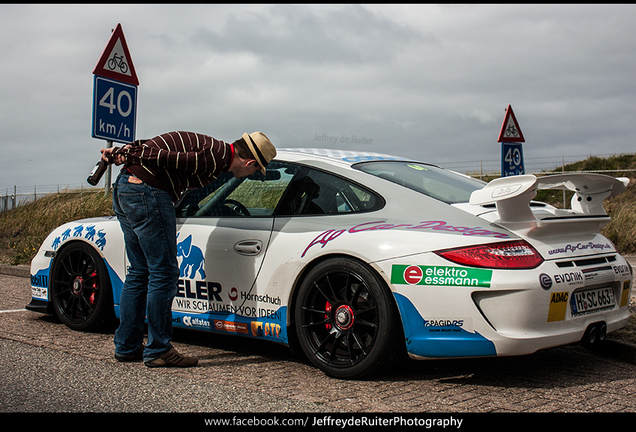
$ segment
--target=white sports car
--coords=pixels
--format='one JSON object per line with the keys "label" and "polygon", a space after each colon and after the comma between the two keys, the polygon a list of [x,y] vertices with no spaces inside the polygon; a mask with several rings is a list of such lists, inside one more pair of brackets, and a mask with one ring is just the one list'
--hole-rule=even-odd
{"label": "white sports car", "polygon": [[[628,325],[632,269],[600,230],[609,220],[601,201],[624,190],[628,180],[593,174],[570,174],[539,177],[528,175],[499,178],[489,184],[424,163],[386,155],[323,150],[298,149],[281,151],[267,168],[267,174],[238,179],[226,174],[207,187],[192,191],[176,207],[178,218],[178,258],[181,274],[173,307],[174,326],[264,339],[301,349],[314,365],[333,377],[354,378],[372,372],[399,350],[416,359],[524,355],[544,348],[603,338],[605,334]],[[51,232],[31,264],[32,301],[28,309],[57,315],[70,328],[88,331],[116,314],[127,265],[122,234],[117,219],[107,217],[71,222]],[[572,209],[562,210],[533,200],[538,189],[573,190]]]}

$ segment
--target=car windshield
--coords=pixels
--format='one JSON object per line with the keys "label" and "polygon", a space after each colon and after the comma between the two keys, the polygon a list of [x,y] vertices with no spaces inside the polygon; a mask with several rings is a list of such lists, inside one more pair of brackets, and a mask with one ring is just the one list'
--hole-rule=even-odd
{"label": "car windshield", "polygon": [[480,189],[486,184],[482,181],[431,165],[416,162],[398,161],[378,161],[374,162],[365,162],[354,165],[355,168],[367,173],[374,175],[419,192],[449,204],[464,202],[468,202],[471,194],[475,190]]}

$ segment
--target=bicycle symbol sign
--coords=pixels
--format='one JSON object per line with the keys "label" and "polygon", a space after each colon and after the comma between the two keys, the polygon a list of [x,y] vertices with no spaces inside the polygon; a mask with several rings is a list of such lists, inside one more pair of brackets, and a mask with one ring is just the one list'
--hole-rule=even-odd
{"label": "bicycle symbol sign", "polygon": [[513,137],[519,137],[519,133],[517,129],[514,124],[509,124],[506,129],[504,135],[504,136],[508,138]]}
{"label": "bicycle symbol sign", "polygon": [[120,24],[117,27],[113,32],[106,47],[93,71],[93,74],[125,83],[137,86],[139,83],[129,50]]}
{"label": "bicycle symbol sign", "polygon": [[499,137],[498,142],[525,142],[523,135],[510,105],[509,105],[506,111],[506,114],[502,126]]}
{"label": "bicycle symbol sign", "polygon": [[126,62],[124,60],[124,56],[122,55],[118,55],[118,53],[117,52],[113,52],[113,57],[109,59],[107,63],[107,67],[111,70],[115,70],[115,68],[118,68],[121,73],[126,74],[128,71],[128,66]]}

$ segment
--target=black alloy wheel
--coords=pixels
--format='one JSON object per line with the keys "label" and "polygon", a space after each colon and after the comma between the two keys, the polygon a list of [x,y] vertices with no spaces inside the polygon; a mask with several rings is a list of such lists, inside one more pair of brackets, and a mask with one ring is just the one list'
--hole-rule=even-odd
{"label": "black alloy wheel", "polygon": [[359,378],[375,372],[388,358],[395,339],[391,336],[398,333],[396,324],[397,312],[388,289],[368,267],[352,259],[346,258],[334,258],[320,263],[310,271],[300,286],[295,308],[295,324],[299,342],[305,354],[314,365],[332,377],[348,379]]}
{"label": "black alloy wheel", "polygon": [[66,246],[58,252],[53,264],[51,283],[51,298],[56,314],[63,323],[73,330],[82,331],[92,331],[100,329],[114,319],[113,299],[111,286],[106,267],[100,255],[88,244],[81,242],[77,242]]}

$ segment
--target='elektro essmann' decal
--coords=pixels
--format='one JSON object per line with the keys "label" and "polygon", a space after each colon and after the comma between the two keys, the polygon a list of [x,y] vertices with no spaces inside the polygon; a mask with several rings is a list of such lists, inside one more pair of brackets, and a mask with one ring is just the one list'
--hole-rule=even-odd
{"label": "'elektro essmann' decal", "polygon": [[395,284],[418,285],[439,286],[437,285],[454,286],[490,287],[492,275],[492,270],[447,266],[431,266],[409,265],[393,265],[391,273],[391,282]]}

